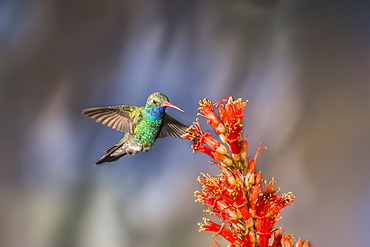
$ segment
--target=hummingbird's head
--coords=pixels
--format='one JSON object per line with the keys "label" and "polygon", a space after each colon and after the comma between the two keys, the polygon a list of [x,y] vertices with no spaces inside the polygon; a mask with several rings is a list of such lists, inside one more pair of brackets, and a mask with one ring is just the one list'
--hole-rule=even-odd
{"label": "hummingbird's head", "polygon": [[183,112],[186,113],[184,110],[177,106],[173,104],[169,103],[169,100],[167,96],[161,93],[157,92],[153,93],[147,98],[146,104],[146,107],[162,107],[166,108],[167,107],[171,107]]}

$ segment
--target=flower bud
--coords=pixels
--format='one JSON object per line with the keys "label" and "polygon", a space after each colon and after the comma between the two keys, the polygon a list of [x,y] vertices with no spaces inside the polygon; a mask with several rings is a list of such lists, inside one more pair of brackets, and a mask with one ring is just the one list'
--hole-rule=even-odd
{"label": "flower bud", "polygon": [[253,218],[250,218],[246,220],[246,224],[248,228],[252,228],[254,226],[254,222]]}
{"label": "flower bud", "polygon": [[303,247],[310,247],[310,243],[307,239],[303,244]]}
{"label": "flower bud", "polygon": [[256,236],[251,230],[248,235],[249,235],[249,239],[251,243],[255,243],[256,241]]}
{"label": "flower bud", "polygon": [[221,143],[219,147],[217,147],[216,151],[221,153],[224,154],[228,154],[228,152],[227,148],[223,145]]}
{"label": "flower bud", "polygon": [[240,153],[242,154],[246,154],[248,150],[248,143],[246,139],[245,139],[241,141],[240,144]]}
{"label": "flower bud", "polygon": [[295,247],[303,247],[303,243],[301,239],[299,238],[296,242],[294,246]]}

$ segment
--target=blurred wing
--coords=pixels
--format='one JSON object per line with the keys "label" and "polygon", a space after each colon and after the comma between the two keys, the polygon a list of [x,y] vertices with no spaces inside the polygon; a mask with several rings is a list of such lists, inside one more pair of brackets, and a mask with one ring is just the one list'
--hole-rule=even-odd
{"label": "blurred wing", "polygon": [[133,129],[138,120],[138,118],[135,113],[140,111],[137,111],[138,107],[132,106],[112,106],[110,107],[104,107],[84,109],[81,113],[89,117],[97,122],[112,128],[116,130],[133,134]]}
{"label": "blurred wing", "polygon": [[186,133],[186,129],[190,126],[187,126],[181,123],[175,119],[171,117],[167,114],[166,115],[165,113],[163,126],[160,133],[159,132],[158,138],[163,138],[168,136],[177,137],[182,137],[180,136]]}

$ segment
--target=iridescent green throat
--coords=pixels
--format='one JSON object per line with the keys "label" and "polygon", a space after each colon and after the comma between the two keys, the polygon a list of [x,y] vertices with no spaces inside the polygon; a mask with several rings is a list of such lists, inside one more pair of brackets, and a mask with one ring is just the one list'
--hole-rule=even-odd
{"label": "iridescent green throat", "polygon": [[141,121],[139,121],[135,127],[134,134],[135,140],[143,145],[143,146],[148,147],[152,146],[154,143],[158,134],[161,129],[163,124],[163,120],[165,109],[164,107],[146,107],[143,111],[143,117]]}

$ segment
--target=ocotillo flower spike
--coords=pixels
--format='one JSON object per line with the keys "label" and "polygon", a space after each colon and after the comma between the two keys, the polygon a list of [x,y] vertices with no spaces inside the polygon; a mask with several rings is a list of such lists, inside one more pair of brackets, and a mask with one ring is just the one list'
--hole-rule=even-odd
{"label": "ocotillo flower spike", "polygon": [[[197,179],[202,185],[202,190],[194,193],[197,201],[209,206],[204,211],[220,217],[222,223],[218,224],[204,217],[204,223],[200,223],[200,231],[211,231],[230,242],[226,247],[281,247],[285,246],[304,247],[310,247],[310,242],[299,239],[293,243],[291,235],[284,235],[284,231],[274,226],[280,218],[280,210],[294,202],[294,195],[290,192],[278,196],[279,190],[274,189],[274,178],[269,182],[262,179],[262,172],[256,172],[256,162],[258,154],[265,147],[260,145],[253,159],[247,155],[248,148],[247,135],[244,139],[242,135],[243,119],[243,111],[248,101],[243,102],[240,98],[234,101],[232,97],[228,96],[214,104],[206,99],[199,101],[199,115],[206,118],[208,124],[212,126],[218,136],[219,141],[208,132],[203,132],[198,119],[187,129],[187,133],[181,137],[192,140],[192,149],[206,154],[213,158],[212,162],[219,166],[222,173],[214,177],[209,174],[203,174]],[[217,246],[221,245],[212,236]],[[219,113],[215,112],[217,108]]]}

